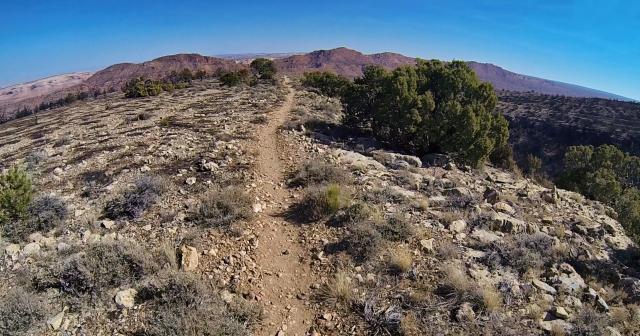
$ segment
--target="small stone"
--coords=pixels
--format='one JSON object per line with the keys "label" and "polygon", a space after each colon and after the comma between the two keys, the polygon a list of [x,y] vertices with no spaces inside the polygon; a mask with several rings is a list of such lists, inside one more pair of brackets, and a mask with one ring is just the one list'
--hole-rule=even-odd
{"label": "small stone", "polygon": [[493,205],[493,208],[497,211],[505,213],[512,215],[516,212],[515,211],[512,206],[508,204],[505,202],[498,202]]}
{"label": "small stone", "polygon": [[420,244],[423,250],[430,252],[433,252],[434,248],[433,245],[434,239],[432,238],[430,239],[424,239],[420,240]]}
{"label": "small stone", "polygon": [[466,322],[475,320],[476,316],[471,304],[468,302],[464,302],[458,309],[455,316],[457,321],[460,322]]}
{"label": "small stone", "polygon": [[449,230],[451,230],[458,233],[464,231],[467,225],[465,221],[461,219],[460,219],[452,222],[449,226]]}
{"label": "small stone", "polygon": [[221,291],[220,294],[221,299],[226,303],[231,303],[233,300],[235,295],[225,289],[226,290]]}
{"label": "small stone", "polygon": [[533,285],[538,288],[550,294],[554,295],[557,293],[556,289],[549,285],[537,279],[534,279],[532,282]]}
{"label": "small stone", "polygon": [[254,203],[252,206],[253,212],[256,213],[261,213],[263,210],[263,208],[261,204],[259,203]]}
{"label": "small stone", "polygon": [[115,226],[115,222],[111,220],[106,219],[101,221],[101,226],[105,228],[106,229],[111,229]]}
{"label": "small stone", "polygon": [[63,169],[60,167],[56,167],[53,172],[56,175],[62,175],[63,173]]}
{"label": "small stone", "polygon": [[18,244],[11,244],[5,247],[5,253],[10,256],[16,256],[20,251],[20,245]]}
{"label": "small stone", "polygon": [[183,245],[181,248],[181,266],[184,271],[193,271],[197,269],[199,261],[198,253],[195,247]]}
{"label": "small stone", "polygon": [[68,244],[64,242],[59,242],[61,243],[58,243],[56,248],[58,252],[64,251],[72,247]]}
{"label": "small stone", "polygon": [[34,233],[33,233],[28,236],[28,240],[31,242],[40,243],[43,237],[41,233],[37,232],[36,232]]}
{"label": "small stone", "polygon": [[192,185],[196,183],[196,178],[194,177],[190,177],[188,178],[187,178],[185,182],[186,182],[187,185]]}
{"label": "small stone", "polygon": [[145,165],[141,167],[140,170],[142,172],[148,172],[152,169],[149,166]]}
{"label": "small stone", "polygon": [[553,314],[557,317],[564,320],[568,320],[570,316],[564,307],[559,306],[555,306],[557,307],[554,307]]}
{"label": "small stone", "polygon": [[56,242],[56,239],[53,237],[45,237],[40,240],[40,243],[44,246],[48,248],[53,248]]}
{"label": "small stone", "polygon": [[54,331],[60,329],[61,326],[64,318],[65,313],[66,312],[62,311],[57,314],[49,319],[47,322],[48,326]]}
{"label": "small stone", "polygon": [[26,245],[25,246],[22,251],[21,254],[25,256],[30,256],[35,254],[39,252],[41,248],[39,244],[37,243],[30,243]]}
{"label": "small stone", "polygon": [[137,294],[136,290],[132,288],[131,288],[117,292],[116,296],[115,297],[115,301],[119,308],[130,308],[134,306],[135,304],[135,298]]}

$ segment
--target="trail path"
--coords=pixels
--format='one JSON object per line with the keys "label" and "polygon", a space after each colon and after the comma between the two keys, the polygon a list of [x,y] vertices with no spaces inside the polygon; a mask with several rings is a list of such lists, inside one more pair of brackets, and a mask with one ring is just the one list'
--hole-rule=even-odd
{"label": "trail path", "polygon": [[291,203],[291,193],[285,186],[285,163],[282,158],[285,148],[278,135],[279,126],[284,122],[294,103],[294,91],[289,85],[289,80],[284,78],[289,91],[284,104],[270,115],[269,123],[259,131],[256,149],[259,153],[256,168],[259,179],[257,196],[264,202],[269,204],[266,210],[260,214],[256,220],[256,229],[259,239],[256,257],[256,261],[262,271],[259,289],[266,316],[256,334],[261,336],[286,335],[305,336],[309,327],[313,314],[305,304],[311,283],[310,266],[301,259],[304,251],[299,242],[300,227],[294,223],[288,222],[283,214]]}

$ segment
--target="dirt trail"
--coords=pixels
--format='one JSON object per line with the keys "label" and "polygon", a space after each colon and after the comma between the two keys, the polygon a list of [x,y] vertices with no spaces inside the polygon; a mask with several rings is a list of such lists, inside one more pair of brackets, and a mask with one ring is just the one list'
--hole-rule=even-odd
{"label": "dirt trail", "polygon": [[259,180],[257,188],[260,201],[268,204],[268,208],[258,215],[256,223],[259,242],[257,250],[256,261],[262,271],[259,291],[262,303],[265,308],[266,317],[256,334],[268,336],[277,335],[292,335],[305,336],[314,314],[305,305],[311,283],[310,266],[302,260],[303,250],[299,243],[300,227],[287,221],[283,214],[291,203],[290,191],[285,187],[285,164],[282,157],[285,149],[279,138],[278,129],[286,119],[293,105],[294,91],[288,84],[288,79],[284,79],[289,90],[284,104],[270,115],[269,123],[260,130],[256,146],[258,152],[257,169]]}

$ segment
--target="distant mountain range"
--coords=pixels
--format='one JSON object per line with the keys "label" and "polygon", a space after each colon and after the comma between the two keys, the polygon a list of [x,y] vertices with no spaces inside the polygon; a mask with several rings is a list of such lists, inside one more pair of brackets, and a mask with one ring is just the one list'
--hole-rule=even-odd
{"label": "distant mountain range", "polygon": [[[375,64],[390,69],[403,65],[415,63],[416,59],[395,53],[387,52],[368,55],[343,47],[329,50],[319,50],[304,54],[290,53],[262,54],[236,54],[217,57],[204,56],[196,54],[182,54],[166,56],[142,63],[121,63],[110,66],[93,74],[87,73],[75,73],[56,76],[0,89],[0,114],[11,114],[24,107],[32,107],[42,102],[57,99],[67,93],[91,90],[101,90],[118,89],[127,81],[134,77],[161,78],[174,71],[178,71],[187,68],[194,71],[202,69],[210,73],[218,71],[230,71],[246,68],[248,63],[256,57],[265,57],[274,59],[279,70],[284,73],[296,76],[308,71],[331,71],[351,78],[361,76],[364,65]],[[631,99],[610,93],[570,84],[514,73],[492,64],[472,62],[468,62],[482,81],[491,82],[496,90],[527,92],[574,97],[589,97],[631,101]]]}

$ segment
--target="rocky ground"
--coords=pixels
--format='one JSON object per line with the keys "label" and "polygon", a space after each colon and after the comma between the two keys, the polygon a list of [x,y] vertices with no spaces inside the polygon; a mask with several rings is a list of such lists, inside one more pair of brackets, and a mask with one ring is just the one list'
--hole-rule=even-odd
{"label": "rocky ground", "polygon": [[28,168],[37,191],[36,201],[45,196],[62,201],[67,212],[52,229],[18,236],[3,236],[0,291],[2,302],[0,328],[4,334],[88,335],[174,335],[178,334],[245,335],[628,335],[640,334],[638,254],[610,209],[568,191],[544,188],[530,180],[489,167],[479,171],[447,162],[446,157],[419,158],[386,151],[370,138],[355,135],[339,126],[340,103],[286,83],[240,88],[224,88],[214,81],[196,82],[192,87],[151,98],[128,100],[117,94],[41,114],[37,121],[27,118],[0,125],[0,155],[3,168],[18,164]]}

